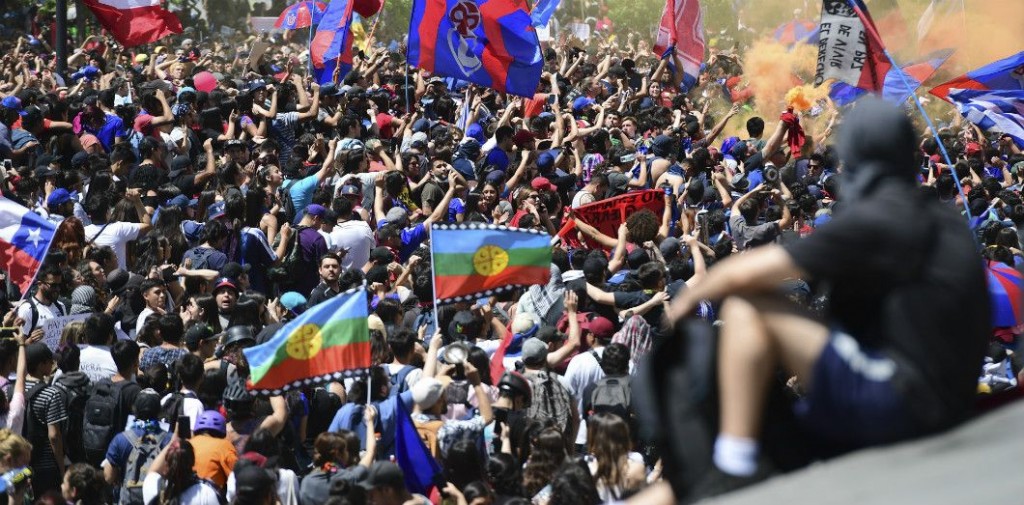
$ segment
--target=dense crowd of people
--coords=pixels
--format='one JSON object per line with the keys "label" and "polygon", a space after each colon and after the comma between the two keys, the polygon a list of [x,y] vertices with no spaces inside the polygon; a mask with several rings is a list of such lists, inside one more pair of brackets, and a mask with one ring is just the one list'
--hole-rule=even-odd
{"label": "dense crowd of people", "polygon": [[[256,62],[232,36],[174,37],[129,50],[101,35],[91,36],[68,57],[69,75],[57,74],[52,50],[38,32],[0,40],[0,160],[0,192],[56,225],[56,237],[25,300],[9,280],[1,303],[7,337],[0,341],[0,376],[7,378],[0,404],[0,467],[9,503],[358,504],[592,504],[622,501],[664,479],[660,445],[642,435],[634,374],[651,349],[677,335],[671,322],[690,312],[710,323],[743,313],[705,283],[723,261],[782,243],[806,273],[838,275],[838,282],[857,283],[857,270],[841,275],[825,258],[890,269],[920,261],[889,233],[874,235],[879,242],[800,245],[870,190],[874,180],[844,192],[843,166],[833,133],[846,114],[824,99],[815,105],[828,127],[803,135],[798,112],[735,121],[747,96],[733,96],[726,84],[743,73],[737,54],[713,50],[695,86],[685,89],[677,55],[654,56],[641,36],[619,44],[554,42],[544,49],[545,70],[534,98],[518,98],[405,66],[402,51],[376,47],[358,55],[352,70],[337,83],[319,85],[306,76],[303,45],[276,40]],[[1024,202],[1019,195],[1024,156],[1011,140],[954,120],[940,132],[954,164],[946,164],[933,137],[916,130],[904,161],[914,188],[905,193],[953,211],[971,210],[979,260],[1015,267],[1024,261]],[[255,395],[245,387],[249,369],[242,349],[260,344],[312,306],[363,285],[367,286],[373,365],[369,377],[300,388],[278,396]],[[554,236],[550,283],[435,308],[429,247],[432,223],[486,223],[541,230]],[[428,497],[414,493],[394,459],[400,403],[443,470]],[[611,235],[576,217],[574,209],[631,192],[658,189],[664,211],[633,211]],[[834,285],[788,277],[782,294],[809,313],[828,314]],[[728,457],[747,447],[731,438],[714,460],[720,469],[750,476],[749,463]],[[1021,328],[1008,326],[992,333],[989,363],[1006,358]],[[80,313],[88,317],[65,325],[58,341],[46,341],[44,322]],[[842,303],[889,291],[846,289],[837,295]],[[982,367],[971,346],[958,365],[977,376]],[[806,384],[790,380],[786,389],[795,398],[804,396]],[[846,307],[850,319],[878,316]],[[503,341],[509,342],[500,363],[491,359]],[[856,248],[877,247],[877,258]]]}

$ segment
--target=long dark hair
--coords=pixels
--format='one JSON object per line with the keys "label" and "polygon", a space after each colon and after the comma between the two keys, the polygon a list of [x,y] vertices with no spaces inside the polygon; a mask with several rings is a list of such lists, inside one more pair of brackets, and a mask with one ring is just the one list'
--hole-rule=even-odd
{"label": "long dark hair", "polygon": [[167,472],[164,480],[166,484],[159,497],[159,502],[163,505],[177,505],[181,503],[181,497],[185,491],[195,483],[193,468],[195,464],[195,457],[193,448],[188,440],[180,439],[174,442],[166,454]]}
{"label": "long dark hair", "polygon": [[445,459],[444,469],[446,479],[460,489],[472,482],[483,478],[482,466],[480,456],[480,450],[475,440],[468,438],[459,438],[448,450]]}

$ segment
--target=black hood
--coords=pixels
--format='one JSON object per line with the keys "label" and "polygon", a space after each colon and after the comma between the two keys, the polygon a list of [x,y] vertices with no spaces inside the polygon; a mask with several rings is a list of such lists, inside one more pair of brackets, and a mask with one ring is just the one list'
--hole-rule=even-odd
{"label": "black hood", "polygon": [[841,130],[838,143],[840,156],[844,163],[841,193],[844,199],[857,200],[875,191],[881,182],[897,181],[910,184],[914,182],[917,171],[914,154],[916,136],[910,119],[898,108],[877,98],[867,98],[860,101],[847,117]]}

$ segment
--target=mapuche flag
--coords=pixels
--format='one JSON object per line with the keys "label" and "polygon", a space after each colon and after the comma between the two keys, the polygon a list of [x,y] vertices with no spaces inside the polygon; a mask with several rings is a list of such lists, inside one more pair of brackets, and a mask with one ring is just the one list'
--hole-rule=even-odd
{"label": "mapuche flag", "polygon": [[360,287],[338,295],[309,309],[294,320],[285,325],[266,343],[242,351],[250,366],[250,389],[276,394],[290,389],[321,382],[336,381],[343,378],[366,375],[371,365],[371,348],[368,324],[367,294],[364,288]]}
{"label": "mapuche flag", "polygon": [[547,283],[550,279],[550,270],[552,254],[549,235],[537,231],[482,224],[446,225],[434,224],[431,231],[431,249],[435,296],[440,303],[471,300],[479,296],[486,296],[518,287]]}
{"label": "mapuche flag", "polygon": [[892,65],[887,56],[880,36],[863,0],[823,0],[821,20],[819,27],[819,48],[815,81],[815,87],[830,79],[835,79],[868,91],[881,91],[884,86],[885,77]]}

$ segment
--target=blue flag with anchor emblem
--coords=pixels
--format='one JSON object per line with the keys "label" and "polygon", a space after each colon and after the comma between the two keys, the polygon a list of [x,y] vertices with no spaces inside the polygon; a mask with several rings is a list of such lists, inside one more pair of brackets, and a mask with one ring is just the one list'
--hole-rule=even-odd
{"label": "blue flag with anchor emblem", "polygon": [[544,66],[538,38],[524,0],[413,0],[407,56],[410,64],[438,75],[461,79],[502,92],[533,98]]}

